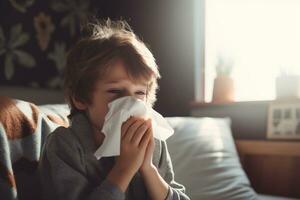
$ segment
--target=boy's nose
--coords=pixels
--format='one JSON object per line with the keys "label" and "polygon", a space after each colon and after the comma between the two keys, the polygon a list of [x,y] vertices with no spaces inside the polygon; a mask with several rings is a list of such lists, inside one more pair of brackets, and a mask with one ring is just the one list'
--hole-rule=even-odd
{"label": "boy's nose", "polygon": [[129,96],[135,96],[134,92],[129,91],[125,91],[122,96],[122,97]]}

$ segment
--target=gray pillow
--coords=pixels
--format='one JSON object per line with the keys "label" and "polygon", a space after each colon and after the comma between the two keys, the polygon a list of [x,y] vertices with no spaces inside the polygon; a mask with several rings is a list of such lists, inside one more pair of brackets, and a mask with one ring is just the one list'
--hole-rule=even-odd
{"label": "gray pillow", "polygon": [[194,200],[249,200],[258,199],[257,195],[251,187],[248,179],[244,171],[241,166],[234,143],[231,132],[229,118],[206,118],[184,117],[168,117],[167,120],[176,132],[167,141],[169,151],[172,159],[175,175],[175,180],[185,185],[187,194]]}

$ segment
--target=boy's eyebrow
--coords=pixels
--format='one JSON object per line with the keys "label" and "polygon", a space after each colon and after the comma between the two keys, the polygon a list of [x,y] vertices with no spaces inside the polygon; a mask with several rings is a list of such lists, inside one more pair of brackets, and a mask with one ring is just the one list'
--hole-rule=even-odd
{"label": "boy's eyebrow", "polygon": [[[123,81],[121,80],[111,80],[113,81],[109,81],[103,82],[106,84],[113,84],[118,83]],[[148,84],[144,82],[142,83],[138,83],[144,86],[147,86]]]}
{"label": "boy's eyebrow", "polygon": [[115,80],[113,81],[106,81],[103,83],[108,84],[112,84],[120,82],[120,81]]}

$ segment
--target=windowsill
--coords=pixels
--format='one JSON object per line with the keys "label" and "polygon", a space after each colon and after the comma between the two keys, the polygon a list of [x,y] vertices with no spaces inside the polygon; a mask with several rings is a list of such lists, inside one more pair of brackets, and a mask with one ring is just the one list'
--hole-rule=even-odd
{"label": "windowsill", "polygon": [[233,135],[235,139],[248,139],[267,140],[267,130],[269,111],[269,106],[274,103],[288,102],[288,103],[300,102],[300,98],[292,98],[294,99],[259,101],[251,101],[229,102],[219,102],[221,103],[213,102],[194,102],[196,101],[190,103],[190,110],[191,116],[198,117],[211,117],[220,118],[229,117],[231,120],[231,126]]}
{"label": "windowsill", "polygon": [[194,101],[190,102],[190,108],[210,107],[223,106],[234,106],[251,105],[257,105],[266,104],[274,102],[299,102],[300,100],[300,98],[293,98],[289,99],[285,99],[267,100],[249,101],[245,101],[227,102],[204,102]]}
{"label": "windowsill", "polygon": [[272,100],[267,100],[263,101],[245,101],[229,102],[204,102],[194,101],[190,102],[190,107],[193,108],[203,107],[218,106],[232,106],[241,105],[258,104],[264,104],[272,102]]}

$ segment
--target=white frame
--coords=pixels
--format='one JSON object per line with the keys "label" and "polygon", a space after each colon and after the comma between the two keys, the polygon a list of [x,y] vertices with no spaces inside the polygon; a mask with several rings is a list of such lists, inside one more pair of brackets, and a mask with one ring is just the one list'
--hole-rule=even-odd
{"label": "white frame", "polygon": [[198,102],[205,102],[205,11],[205,1],[207,0],[195,0],[194,3],[194,28],[195,26],[194,39],[195,40],[194,51],[195,74],[194,81],[195,79],[194,99]]}
{"label": "white frame", "polygon": [[268,113],[267,138],[272,139],[300,139],[300,100],[286,100],[284,101],[274,101],[270,103]]}

